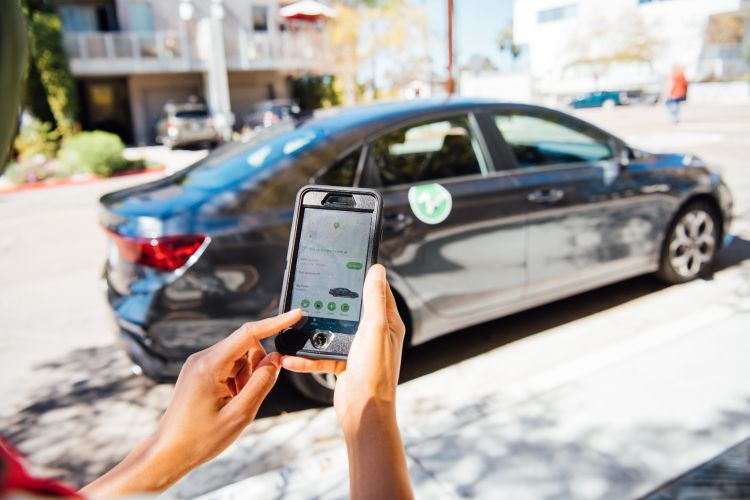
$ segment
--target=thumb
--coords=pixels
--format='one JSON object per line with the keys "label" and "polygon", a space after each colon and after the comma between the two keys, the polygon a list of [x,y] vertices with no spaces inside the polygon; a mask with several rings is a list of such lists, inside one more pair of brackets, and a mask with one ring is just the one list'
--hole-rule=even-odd
{"label": "thumb", "polygon": [[269,393],[275,384],[281,367],[281,354],[277,352],[272,352],[265,356],[258,364],[253,371],[248,381],[239,393],[226,405],[225,410],[230,413],[235,414],[240,414],[246,416],[249,421],[253,419],[263,401]]}
{"label": "thumb", "polygon": [[386,289],[387,285],[385,268],[379,264],[374,264],[369,270],[364,283],[363,292],[363,311],[361,323],[365,326],[372,324],[376,324],[383,323],[386,316],[387,294]]}

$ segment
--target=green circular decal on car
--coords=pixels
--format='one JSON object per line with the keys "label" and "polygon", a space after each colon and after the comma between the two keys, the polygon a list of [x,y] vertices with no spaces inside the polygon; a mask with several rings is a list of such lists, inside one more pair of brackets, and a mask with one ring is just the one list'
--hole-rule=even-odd
{"label": "green circular decal on car", "polygon": [[410,187],[408,194],[408,198],[410,206],[415,216],[421,221],[427,224],[437,224],[443,222],[450,214],[452,207],[452,198],[450,192],[441,185],[436,183]]}

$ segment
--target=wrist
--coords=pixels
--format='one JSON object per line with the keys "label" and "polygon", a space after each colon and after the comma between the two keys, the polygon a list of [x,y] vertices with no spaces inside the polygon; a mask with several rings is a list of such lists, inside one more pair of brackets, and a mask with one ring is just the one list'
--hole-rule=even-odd
{"label": "wrist", "polygon": [[385,401],[374,398],[370,398],[356,404],[350,405],[347,412],[338,420],[343,433],[345,440],[350,441],[357,438],[364,429],[370,432],[386,432],[394,430],[398,432],[396,417],[396,410],[395,401]]}

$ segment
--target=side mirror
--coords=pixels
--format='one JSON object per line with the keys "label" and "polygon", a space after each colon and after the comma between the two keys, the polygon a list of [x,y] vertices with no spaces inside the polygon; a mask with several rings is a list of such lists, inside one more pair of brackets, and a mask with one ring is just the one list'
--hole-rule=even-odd
{"label": "side mirror", "polygon": [[619,167],[625,168],[630,165],[630,160],[631,156],[629,148],[625,147],[619,147],[617,155]]}

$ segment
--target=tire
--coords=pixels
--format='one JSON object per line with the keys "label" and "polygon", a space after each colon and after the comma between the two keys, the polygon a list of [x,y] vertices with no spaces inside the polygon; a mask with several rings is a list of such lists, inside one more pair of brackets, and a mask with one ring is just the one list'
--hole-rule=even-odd
{"label": "tire", "polygon": [[661,279],[671,284],[685,283],[699,277],[706,276],[712,269],[720,241],[720,218],[715,209],[709,204],[703,201],[694,201],[685,206],[675,217],[669,228],[665,238],[660,257],[660,266],[656,274]]}
{"label": "tire", "polygon": [[606,99],[602,104],[602,108],[605,110],[610,110],[614,109],[617,105],[615,101],[611,99]]}
{"label": "tire", "polygon": [[289,378],[293,386],[304,396],[316,402],[331,405],[333,402],[333,398],[335,383],[335,376],[328,374],[314,374],[288,373]]}

